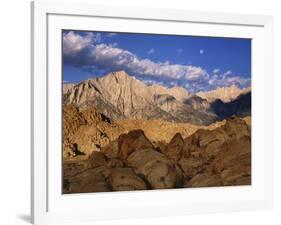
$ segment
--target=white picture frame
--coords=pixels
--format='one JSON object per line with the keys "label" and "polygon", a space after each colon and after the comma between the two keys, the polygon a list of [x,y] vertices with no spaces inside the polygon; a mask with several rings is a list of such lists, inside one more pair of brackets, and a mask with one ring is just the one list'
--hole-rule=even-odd
{"label": "white picture frame", "polygon": [[[32,175],[32,195],[31,202],[32,222],[36,224],[126,218],[182,215],[193,213],[219,212],[245,210],[267,209],[272,208],[273,202],[273,84],[273,63],[272,16],[230,14],[226,13],[194,12],[179,10],[173,10],[121,7],[111,7],[99,5],[71,3],[37,1],[32,3],[32,125]],[[253,92],[252,124],[253,140],[252,146],[253,151],[253,181],[251,187],[229,187],[170,190],[91,194],[76,194],[69,196],[63,196],[59,191],[61,187],[61,172],[57,172],[61,162],[60,151],[56,149],[57,137],[61,131],[58,127],[57,123],[61,109],[60,94],[61,80],[59,63],[60,47],[58,40],[61,29],[90,29],[94,21],[98,21],[100,26],[117,31],[133,31],[152,32],[156,22],[159,26],[157,33],[161,33],[161,27],[172,27],[166,32],[180,33],[180,27],[188,25],[192,34],[209,36],[251,37],[254,41],[252,54],[253,58],[252,72],[253,80],[252,88]],[[214,32],[214,27],[221,28]],[[122,28],[122,23],[127,25]],[[185,35],[187,31],[182,31]]]}

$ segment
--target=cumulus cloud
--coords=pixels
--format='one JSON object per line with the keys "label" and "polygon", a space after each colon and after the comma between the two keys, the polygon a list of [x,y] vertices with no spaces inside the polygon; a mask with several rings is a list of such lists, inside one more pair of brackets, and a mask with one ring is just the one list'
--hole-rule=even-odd
{"label": "cumulus cloud", "polygon": [[139,59],[136,55],[131,52],[111,45],[100,43],[96,44],[91,34],[88,34],[84,37],[71,31],[64,35],[63,44],[63,51],[65,62],[76,65],[94,67],[101,69],[110,68],[113,70],[119,70],[123,69],[136,75],[148,75],[154,77],[160,77],[170,79],[177,79],[194,80],[206,74],[206,71],[200,67],[191,66],[191,65],[172,64],[168,61],[164,62],[154,62],[148,59]]}
{"label": "cumulus cloud", "polygon": [[[187,88],[189,91],[194,92],[208,89],[212,89],[219,86],[225,86],[229,84],[238,84],[239,86],[246,85],[248,81],[245,79],[234,75],[228,71],[224,73],[219,73],[221,71],[216,71],[217,73],[208,74],[206,70],[198,66],[174,64],[168,61],[162,62],[155,62],[149,59],[141,59],[133,53],[127,50],[108,44],[101,43],[97,34],[89,33],[82,36],[81,34],[70,31],[63,35],[63,47],[64,63],[80,67],[111,71],[120,70],[124,70],[128,73],[135,76],[148,84],[162,84],[166,86],[181,86]],[[150,49],[150,54],[154,53],[154,49]]]}
{"label": "cumulus cloud", "polygon": [[240,76],[234,74],[233,75],[231,71],[228,71],[220,73],[218,72],[213,74],[208,81],[208,84],[212,86],[219,87],[235,85],[239,87],[247,87],[251,85],[251,79],[244,78]]}
{"label": "cumulus cloud", "polygon": [[101,34],[99,33],[87,32],[85,36],[79,35],[72,31],[67,32],[69,33],[64,33],[63,38],[63,51],[64,55],[74,56],[79,52],[80,52],[85,49],[92,46],[93,43],[100,43],[101,39]]}
{"label": "cumulus cloud", "polygon": [[220,72],[220,69],[217,68],[213,70],[213,73],[216,74]]}

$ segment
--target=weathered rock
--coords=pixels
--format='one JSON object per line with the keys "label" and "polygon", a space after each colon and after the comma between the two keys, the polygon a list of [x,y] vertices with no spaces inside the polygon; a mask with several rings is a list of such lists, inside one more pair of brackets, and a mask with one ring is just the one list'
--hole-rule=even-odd
{"label": "weathered rock", "polygon": [[189,158],[184,158],[180,159],[179,164],[179,165],[187,176],[190,177],[194,176],[201,171],[202,171],[202,167],[204,164],[204,160],[201,158],[187,157]]}
{"label": "weathered rock", "polygon": [[123,134],[119,136],[118,143],[120,154],[122,158],[126,159],[132,152],[142,149],[150,149],[154,148],[152,144],[145,135],[143,131],[141,130],[132,130],[127,134]]}
{"label": "weathered rock", "polygon": [[63,166],[63,177],[67,179],[75,176],[83,172],[88,169],[87,163],[88,162],[84,160],[80,161],[76,161],[68,160],[69,161],[64,161]]}
{"label": "weathered rock", "polygon": [[101,152],[102,152],[109,158],[118,158],[120,155],[118,140],[119,139],[112,141],[112,142],[105,146],[101,148]]}
{"label": "weathered rock", "polygon": [[85,170],[85,171],[76,175],[76,176],[64,179],[64,187],[63,191],[65,194],[70,193],[83,193],[98,192],[102,192],[111,191],[110,185],[107,183],[105,178],[102,174],[105,169],[102,167],[97,167],[99,168]]}
{"label": "weathered rock", "polygon": [[81,125],[85,125],[86,123],[86,121],[81,112],[79,112],[78,108],[72,105],[64,105],[63,108],[63,134],[64,140],[66,140],[75,134],[75,133]]}
{"label": "weathered rock", "polygon": [[88,160],[88,167],[90,168],[94,168],[106,165],[107,161],[106,156],[101,152],[93,152],[89,155]]}
{"label": "weathered rock", "polygon": [[159,152],[163,153],[164,155],[165,152],[167,143],[163,141],[160,141],[153,143],[155,147],[155,149]]}
{"label": "weathered rock", "polygon": [[[219,152],[218,154],[210,166],[215,173],[220,174],[222,181],[224,185],[228,185],[247,184],[251,184],[251,143],[248,136],[243,136],[238,139],[231,140],[224,144],[223,151]],[[242,183],[238,182],[241,181]]]}
{"label": "weathered rock", "polygon": [[160,142],[150,141],[146,136],[142,130],[133,130],[128,133],[120,135],[115,141],[111,141],[108,145],[101,147],[100,152],[94,152],[86,159],[80,161],[78,156],[73,157],[64,162],[64,193],[96,192],[101,191],[125,191],[134,190],[157,189],[200,187],[225,186],[234,185],[247,185],[251,184],[251,133],[248,125],[244,120],[237,118],[232,118],[209,130],[200,129],[185,139],[179,134],[174,135],[169,144],[165,145],[165,142],[161,142],[161,148],[159,146]]}
{"label": "weathered rock", "polygon": [[121,168],[125,166],[125,165],[124,161],[118,158],[109,158],[107,162],[107,167],[110,168]]}
{"label": "weathered rock", "polygon": [[192,135],[184,140],[184,144],[180,161],[179,159],[179,164],[187,177],[191,179],[186,186],[211,186],[219,184],[224,185],[251,184],[251,156],[250,131],[246,122],[238,118],[233,118],[228,120],[227,120],[225,124],[213,130],[205,130],[201,129],[197,131]]}
{"label": "weathered rock", "polygon": [[109,169],[106,176],[108,181],[111,185],[113,191],[122,191],[141,190],[146,190],[147,188],[145,182],[138,176],[137,176],[131,168],[112,168],[114,169]]}
{"label": "weathered rock", "polygon": [[86,158],[94,151],[100,151],[101,148],[106,145],[111,141],[117,138],[121,132],[117,126],[111,123],[113,122],[103,114],[98,112],[95,108],[92,107],[85,110],[79,109],[73,105],[64,105],[63,110],[63,157],[66,159],[72,158],[83,154]]}
{"label": "weathered rock", "polygon": [[93,124],[97,125],[100,122],[105,122],[110,124],[112,123],[110,119],[103,114],[97,111],[95,108],[91,107],[81,111],[82,114],[88,125]]}
{"label": "weathered rock", "polygon": [[142,150],[134,151],[127,160],[129,166],[133,168],[137,174],[142,174],[149,183],[153,189],[174,188],[179,187],[182,182],[183,177],[182,173],[171,160],[166,159],[164,155],[158,152],[153,149],[144,149]]}
{"label": "weathered rock", "polygon": [[188,182],[183,186],[186,187],[205,187],[220,186],[222,185],[219,177],[215,175],[211,175],[211,176],[207,174],[197,174]]}
{"label": "weathered rock", "polygon": [[85,155],[84,153],[80,151],[77,144],[75,143],[71,144],[67,143],[63,143],[63,149],[64,149],[63,153],[63,157],[68,158],[75,157],[79,155]]}
{"label": "weathered rock", "polygon": [[103,146],[107,145],[110,141],[110,140],[106,133],[101,129],[97,126],[93,124],[94,125],[85,126],[81,126],[77,131],[73,137],[71,138],[71,142],[77,143],[78,146],[80,151],[82,152],[87,156],[89,156],[92,152],[96,151],[100,151]]}
{"label": "weathered rock", "polygon": [[226,135],[224,131],[222,129],[218,128],[214,130],[210,132],[211,131],[205,130],[205,132],[204,133],[199,135],[198,138],[198,143],[199,147],[206,147],[215,142],[223,143],[226,139]]}
{"label": "weathered rock", "polygon": [[230,138],[239,138],[243,136],[249,136],[249,138],[251,134],[250,132],[249,125],[248,127],[247,122],[241,119],[236,117],[233,117],[227,120],[226,121],[225,125],[222,126],[222,128],[227,134]]}
{"label": "weathered rock", "polygon": [[181,157],[181,153],[183,148],[184,142],[184,141],[180,133],[176,133],[175,135],[167,146],[164,151],[164,154],[170,159],[176,160],[176,161],[180,159]]}

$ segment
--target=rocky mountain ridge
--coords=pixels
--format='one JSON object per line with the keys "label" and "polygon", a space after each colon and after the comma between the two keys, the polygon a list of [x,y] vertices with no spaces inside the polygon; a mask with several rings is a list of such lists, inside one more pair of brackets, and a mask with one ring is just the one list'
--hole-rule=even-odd
{"label": "rocky mountain ridge", "polygon": [[196,93],[196,95],[201,97],[209,102],[212,102],[216,100],[220,100],[225,103],[230,102],[234,100],[242,94],[245,94],[251,91],[251,89],[250,87],[242,89],[238,88],[236,85],[232,85],[228,87],[220,87],[214,90],[204,92],[200,92]]}
{"label": "rocky mountain ridge", "polygon": [[172,122],[188,122],[198,124],[210,124],[216,120],[216,115],[210,112],[195,110],[192,106],[185,104],[179,100],[189,96],[188,92],[181,88],[172,88],[170,89],[159,86],[147,86],[142,82],[130,76],[123,71],[113,72],[100,78],[92,79],[87,80],[76,85],[66,94],[64,96],[64,105],[72,104],[79,108],[84,109],[94,107],[99,111],[111,119],[116,120],[128,118],[133,119],[160,119]]}
{"label": "rocky mountain ridge", "polygon": [[[197,95],[192,95],[183,88],[179,87],[168,88],[157,85],[147,86],[141,81],[129,75],[123,71],[118,71],[99,78],[90,79],[73,86],[68,85],[65,89],[64,100],[64,105],[73,105],[81,109],[85,109],[93,107],[106,116],[114,120],[127,119],[158,119],[173,122],[179,122],[196,124],[201,125],[207,125],[212,123],[221,119],[216,106],[222,107],[225,105],[213,104],[204,98]],[[235,115],[235,110],[231,110],[232,115]],[[233,86],[230,89],[236,90]],[[251,105],[249,101],[248,107]]]}

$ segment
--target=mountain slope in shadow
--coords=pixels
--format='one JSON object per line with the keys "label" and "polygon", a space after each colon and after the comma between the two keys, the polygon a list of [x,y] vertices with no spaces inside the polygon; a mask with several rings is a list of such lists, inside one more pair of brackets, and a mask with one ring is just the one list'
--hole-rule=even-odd
{"label": "mountain slope in shadow", "polygon": [[228,118],[235,115],[236,116],[243,117],[252,115],[251,114],[251,90],[250,92],[243,94],[240,95],[234,100],[226,103],[218,99],[211,103],[211,107],[218,117],[222,119]]}

